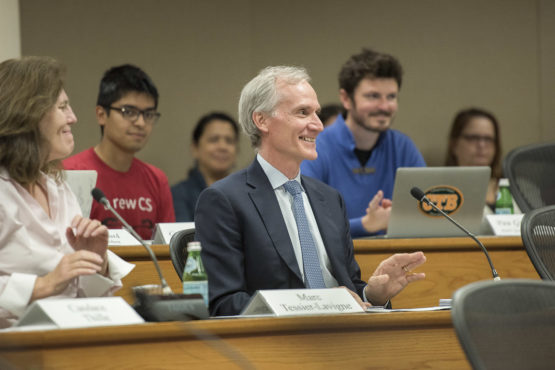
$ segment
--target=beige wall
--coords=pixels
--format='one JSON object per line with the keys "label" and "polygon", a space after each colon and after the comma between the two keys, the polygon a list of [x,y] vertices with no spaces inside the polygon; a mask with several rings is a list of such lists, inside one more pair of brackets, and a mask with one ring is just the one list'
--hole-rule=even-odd
{"label": "beige wall", "polygon": [[540,110],[539,137],[543,140],[554,140],[555,136],[555,36],[555,2],[548,0],[542,0],[538,9],[538,44],[539,66],[538,71],[540,99]]}
{"label": "beige wall", "polygon": [[0,61],[16,57],[20,57],[21,53],[20,31],[19,0],[0,0]]}
{"label": "beige wall", "polygon": [[[474,105],[485,107],[497,115],[502,124],[502,139],[505,152],[519,145],[555,139],[555,132],[551,120],[555,113],[555,73],[552,67],[555,57],[555,4],[547,0],[398,0],[394,1],[362,0],[207,0],[203,1],[153,0],[20,0],[23,55],[50,55],[61,59],[68,67],[67,89],[80,122],[75,128],[78,151],[93,145],[99,140],[99,131],[94,118],[94,107],[99,79],[104,70],[119,63],[132,62],[144,68],[157,84],[161,94],[160,109],[163,115],[148,145],[138,156],[165,170],[172,183],[180,179],[192,162],[188,150],[191,129],[199,116],[210,110],[224,110],[235,115],[238,96],[243,85],[267,64],[299,64],[308,68],[322,104],[337,100],[337,74],[342,62],[365,45],[399,56],[406,73],[401,93],[400,110],[394,126],[412,137],[430,165],[439,165],[443,161],[446,135],[452,118],[458,109]],[[243,167],[252,159],[252,153],[247,140],[243,139],[238,167]]]}

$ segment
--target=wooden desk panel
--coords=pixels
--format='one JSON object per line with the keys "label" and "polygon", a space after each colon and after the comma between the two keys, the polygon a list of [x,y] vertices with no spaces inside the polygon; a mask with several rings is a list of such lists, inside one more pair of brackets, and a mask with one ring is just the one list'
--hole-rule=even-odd
{"label": "wooden desk panel", "polygon": [[[181,323],[153,323],[119,327],[11,333],[0,334],[0,358],[19,368],[62,369],[127,369],[240,368],[239,351],[245,360],[242,365],[249,364],[259,369],[359,369],[363,368],[400,369],[434,368],[439,369],[468,369],[469,365],[459,345],[451,324],[450,312],[425,312],[315,316],[309,317],[209,320]],[[217,336],[222,340],[205,340],[207,336]]]}
{"label": "wooden desk panel", "polygon": [[[363,239],[355,241],[355,256],[361,268],[363,279],[368,278],[380,261],[395,253],[423,251],[427,258],[427,262],[421,267],[417,271],[426,273],[426,280],[411,284],[392,300],[393,307],[404,308],[437,306],[440,298],[450,298],[455,290],[465,285],[475,281],[492,279],[488,262],[482,250],[469,238],[419,238],[417,239]],[[523,278],[540,279],[529,259],[524,248],[520,237],[482,237],[480,239],[487,249],[494,265],[501,278]]]}
{"label": "wooden desk panel", "polygon": [[[481,249],[470,238],[418,238],[416,239],[359,239],[354,241],[355,257],[361,268],[363,279],[368,279],[379,263],[392,254],[402,252],[423,251],[427,257],[427,262],[418,270],[427,273],[426,280],[412,284],[392,300],[394,307],[403,308],[436,306],[441,298],[450,298],[455,290],[469,283],[492,278],[487,261]],[[501,278],[539,278],[525,251],[520,237],[482,237],[481,240],[486,247]],[[142,246],[131,246],[127,247],[111,247],[112,250],[126,260],[136,264],[136,268],[123,280],[124,286],[117,294],[132,304],[133,298],[129,287],[147,284],[157,284],[159,281],[157,273],[146,252]],[[181,280],[172,266],[168,245],[154,245],[153,249],[159,260],[160,266],[168,283],[175,292],[182,292]]]}

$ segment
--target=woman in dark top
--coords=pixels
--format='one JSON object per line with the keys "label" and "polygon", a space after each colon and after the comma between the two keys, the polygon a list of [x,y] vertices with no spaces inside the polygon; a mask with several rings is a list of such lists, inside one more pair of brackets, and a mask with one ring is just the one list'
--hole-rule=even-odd
{"label": "woman in dark top", "polygon": [[226,113],[214,112],[201,117],[196,125],[192,135],[192,153],[195,159],[195,166],[189,171],[188,178],[176,184],[171,188],[173,199],[176,221],[181,222],[194,221],[194,213],[197,200],[199,195],[206,187],[230,174],[235,162],[238,149],[238,138],[239,130],[236,121]]}

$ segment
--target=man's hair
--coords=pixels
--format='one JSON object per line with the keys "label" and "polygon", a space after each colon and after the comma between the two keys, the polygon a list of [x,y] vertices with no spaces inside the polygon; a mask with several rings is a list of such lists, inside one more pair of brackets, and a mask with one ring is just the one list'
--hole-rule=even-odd
{"label": "man's hair", "polygon": [[148,75],[141,69],[133,65],[126,64],[119,66],[113,67],[106,71],[101,79],[97,101],[97,105],[105,107],[109,106],[130,92],[143,93],[150,96],[155,100],[155,109],[158,104],[158,92],[156,87]]}
{"label": "man's hair", "polygon": [[[158,90],[148,75],[138,67],[129,64],[117,66],[111,68],[105,72],[100,82],[99,91],[97,99],[97,105],[105,108],[108,116],[110,115],[109,107],[115,102],[122,98],[129,93],[141,93],[152,97],[155,103],[155,109],[158,105]],[[103,126],[101,126],[101,132],[103,135]]]}
{"label": "man's hair", "polygon": [[61,165],[59,160],[47,162],[50,150],[49,142],[40,134],[39,123],[43,117],[53,109],[63,88],[63,81],[65,69],[58,61],[49,57],[24,57],[20,59],[10,59],[0,63],[0,166],[5,167],[11,177],[20,184],[27,185],[37,181],[40,177],[40,171],[53,175],[58,180],[61,175]]}
{"label": "man's hair", "polygon": [[354,90],[362,79],[367,78],[375,79],[378,78],[393,78],[397,82],[399,89],[401,88],[403,71],[400,63],[396,58],[388,54],[380,53],[370,49],[363,48],[361,53],[352,55],[345,63],[342,67],[339,74],[339,87],[345,90],[349,97],[353,98]]}
{"label": "man's hair", "polygon": [[332,117],[342,114],[344,114],[344,107],[339,104],[331,103],[322,106],[320,112],[318,113],[318,117],[324,125],[326,121]]}
{"label": "man's hair", "polygon": [[239,123],[243,131],[250,139],[251,143],[254,148],[258,148],[260,144],[261,136],[260,132],[252,118],[254,112],[262,112],[271,115],[281,98],[278,92],[277,85],[278,81],[293,85],[305,81],[310,81],[310,77],[305,68],[293,66],[271,66],[265,68],[255,77],[245,85],[241,93],[238,111]]}
{"label": "man's hair", "polygon": [[502,177],[501,158],[502,149],[500,140],[499,125],[498,121],[494,115],[488,111],[480,108],[470,108],[459,111],[456,115],[453,121],[449,135],[448,147],[445,165],[450,166],[458,166],[459,164],[454,153],[454,149],[457,141],[461,136],[463,131],[473,118],[483,117],[491,121],[494,128],[495,137],[494,141],[495,153],[490,166],[492,170],[492,177],[498,179]]}

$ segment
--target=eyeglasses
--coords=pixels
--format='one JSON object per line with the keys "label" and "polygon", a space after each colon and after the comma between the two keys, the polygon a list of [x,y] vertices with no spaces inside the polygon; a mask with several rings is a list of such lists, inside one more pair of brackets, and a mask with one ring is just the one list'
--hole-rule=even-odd
{"label": "eyeglasses", "polygon": [[477,144],[481,142],[483,142],[487,145],[493,145],[495,142],[495,138],[488,136],[484,136],[468,134],[466,135],[461,135],[462,138],[467,141],[473,144]]}
{"label": "eyeglasses", "polygon": [[143,115],[144,122],[148,124],[155,124],[159,118],[160,118],[161,114],[153,109],[141,110],[136,107],[127,105],[122,107],[115,107],[109,106],[105,107],[106,109],[118,111],[122,116],[125,119],[131,122],[136,122],[141,114]]}

